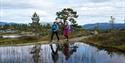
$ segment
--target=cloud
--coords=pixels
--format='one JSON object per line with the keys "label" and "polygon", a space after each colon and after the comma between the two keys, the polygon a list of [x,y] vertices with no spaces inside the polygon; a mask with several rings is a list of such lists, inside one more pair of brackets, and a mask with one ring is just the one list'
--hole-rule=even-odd
{"label": "cloud", "polygon": [[40,8],[46,7],[47,7],[47,8],[52,6],[53,3],[51,2],[48,1],[50,0],[2,0],[2,1],[1,5],[3,9],[23,9],[32,8],[36,9],[42,7]]}
{"label": "cloud", "polygon": [[111,0],[90,0],[88,1],[95,2],[106,2]]}
{"label": "cloud", "polygon": [[68,8],[66,7],[72,8],[76,11],[78,12],[79,16],[78,20],[77,18],[79,24],[89,23],[104,22],[108,22],[109,18],[111,15],[117,18],[116,20],[119,22],[124,22],[122,21],[124,16],[125,16],[125,1],[123,0],[0,0],[1,11],[0,12],[0,21],[5,21],[12,22],[10,21],[17,22],[23,22],[27,23],[31,22],[31,17],[34,12],[38,12],[37,13],[40,17],[41,21],[44,21],[51,22],[55,19],[56,15],[56,12],[62,10],[64,8]]}

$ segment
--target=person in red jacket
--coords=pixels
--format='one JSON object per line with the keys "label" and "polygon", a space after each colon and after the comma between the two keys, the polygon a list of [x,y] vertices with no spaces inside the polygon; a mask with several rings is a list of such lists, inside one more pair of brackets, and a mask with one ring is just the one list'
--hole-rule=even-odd
{"label": "person in red jacket", "polygon": [[64,38],[68,41],[70,29],[70,26],[67,21],[64,23]]}

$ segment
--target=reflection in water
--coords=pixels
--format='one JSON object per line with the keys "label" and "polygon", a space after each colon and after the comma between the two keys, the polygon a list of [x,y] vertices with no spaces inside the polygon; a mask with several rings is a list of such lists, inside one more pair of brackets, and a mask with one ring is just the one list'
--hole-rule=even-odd
{"label": "reflection in water", "polygon": [[51,49],[52,53],[51,52],[52,59],[54,63],[57,63],[58,58],[58,54],[59,46],[58,44],[55,44],[56,46],[55,50],[56,49],[54,52],[53,44],[50,44]]}
{"label": "reflection in water", "polygon": [[[65,43],[63,46],[62,50],[57,49],[60,47],[56,44],[53,44],[52,47],[48,44],[42,45],[36,45],[34,46],[35,45],[21,46],[12,46],[4,47],[0,47],[0,63],[125,63],[125,55],[121,53],[116,53],[114,52],[110,54],[108,54],[108,52],[104,50],[100,50],[96,48],[86,44],[82,43],[76,43],[72,44],[68,44],[68,49],[67,49]],[[66,50],[68,50],[68,52],[64,51]],[[66,57],[67,54],[67,59]],[[53,61],[54,60],[56,61]]]}
{"label": "reflection in water", "polygon": [[[79,47],[71,45],[67,42],[65,43],[64,43],[61,50],[58,49],[62,46],[59,45],[59,43],[54,44],[50,44],[51,52],[52,59],[54,63],[57,63],[57,61],[59,57],[58,52],[60,52],[64,54],[65,58],[65,60],[68,60],[73,53],[77,51],[75,50]],[[55,44],[56,47],[55,48],[53,47]],[[54,51],[54,49],[55,49],[55,50]]]}
{"label": "reflection in water", "polygon": [[[79,47],[71,45],[67,42],[65,44],[64,42],[63,48],[63,52],[65,56],[65,59],[68,60],[73,53],[77,51],[75,50]],[[71,46],[71,47],[70,48],[70,46]]]}
{"label": "reflection in water", "polygon": [[32,55],[33,53],[32,57],[34,61],[34,63],[40,63],[40,57],[41,45],[39,44],[37,44],[32,48],[31,53]]}

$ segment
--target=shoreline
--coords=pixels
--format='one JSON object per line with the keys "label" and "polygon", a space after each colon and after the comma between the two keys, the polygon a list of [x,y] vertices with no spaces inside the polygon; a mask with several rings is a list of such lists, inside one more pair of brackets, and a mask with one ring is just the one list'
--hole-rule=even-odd
{"label": "shoreline", "polygon": [[[0,48],[2,46],[19,46],[32,45],[39,43],[42,44],[48,44],[52,42],[46,41],[35,41],[33,42],[22,43],[12,44],[13,43],[9,44],[0,44]],[[81,36],[83,37],[78,37],[69,39],[70,41],[69,42],[71,43],[78,42],[83,39],[89,37],[87,36]],[[61,39],[59,42],[59,43],[62,43],[66,40]],[[55,42],[56,42],[56,41],[52,41]],[[57,43],[58,43],[58,42],[57,42]]]}
{"label": "shoreline", "polygon": [[117,52],[124,53],[125,55],[125,49],[121,49],[115,46],[108,46],[95,43],[87,41],[82,40],[79,42],[84,42],[82,43],[88,44],[92,46],[99,48],[97,49],[105,50],[111,52]]}
{"label": "shoreline", "polygon": [[[72,43],[79,42],[91,45],[92,46],[99,48],[97,49],[105,50],[111,52],[120,52],[125,54],[125,50],[123,49],[117,48],[119,47],[106,46],[107,45],[96,44],[96,42],[94,43],[95,42],[85,41],[84,39],[92,36],[83,36],[81,37],[71,38],[69,42]],[[5,44],[1,45],[0,43],[0,47],[13,46],[21,46],[34,45],[38,43],[42,44],[40,45],[45,44],[49,44],[49,41],[38,41],[40,42],[35,41],[37,42],[27,43],[15,44],[11,44],[7,45]],[[64,43],[64,40],[61,40],[57,43],[62,43],[60,44]]]}

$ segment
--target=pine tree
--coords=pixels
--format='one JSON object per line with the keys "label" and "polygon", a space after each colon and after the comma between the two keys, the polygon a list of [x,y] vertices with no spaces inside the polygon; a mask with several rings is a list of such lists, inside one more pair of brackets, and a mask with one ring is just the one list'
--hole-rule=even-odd
{"label": "pine tree", "polygon": [[112,16],[110,16],[111,21],[110,19],[111,29],[115,28],[114,27],[114,21],[116,19]]}
{"label": "pine tree", "polygon": [[32,25],[32,30],[36,35],[39,34],[40,30],[40,22],[39,24],[40,19],[36,12],[32,15],[31,19],[32,19],[31,27]]}
{"label": "pine tree", "polygon": [[63,25],[68,19],[72,24],[74,26],[78,25],[77,24],[76,20],[74,19],[78,18],[77,12],[70,8],[64,8],[63,10],[59,11],[56,13],[57,17],[58,18],[63,20]]}

